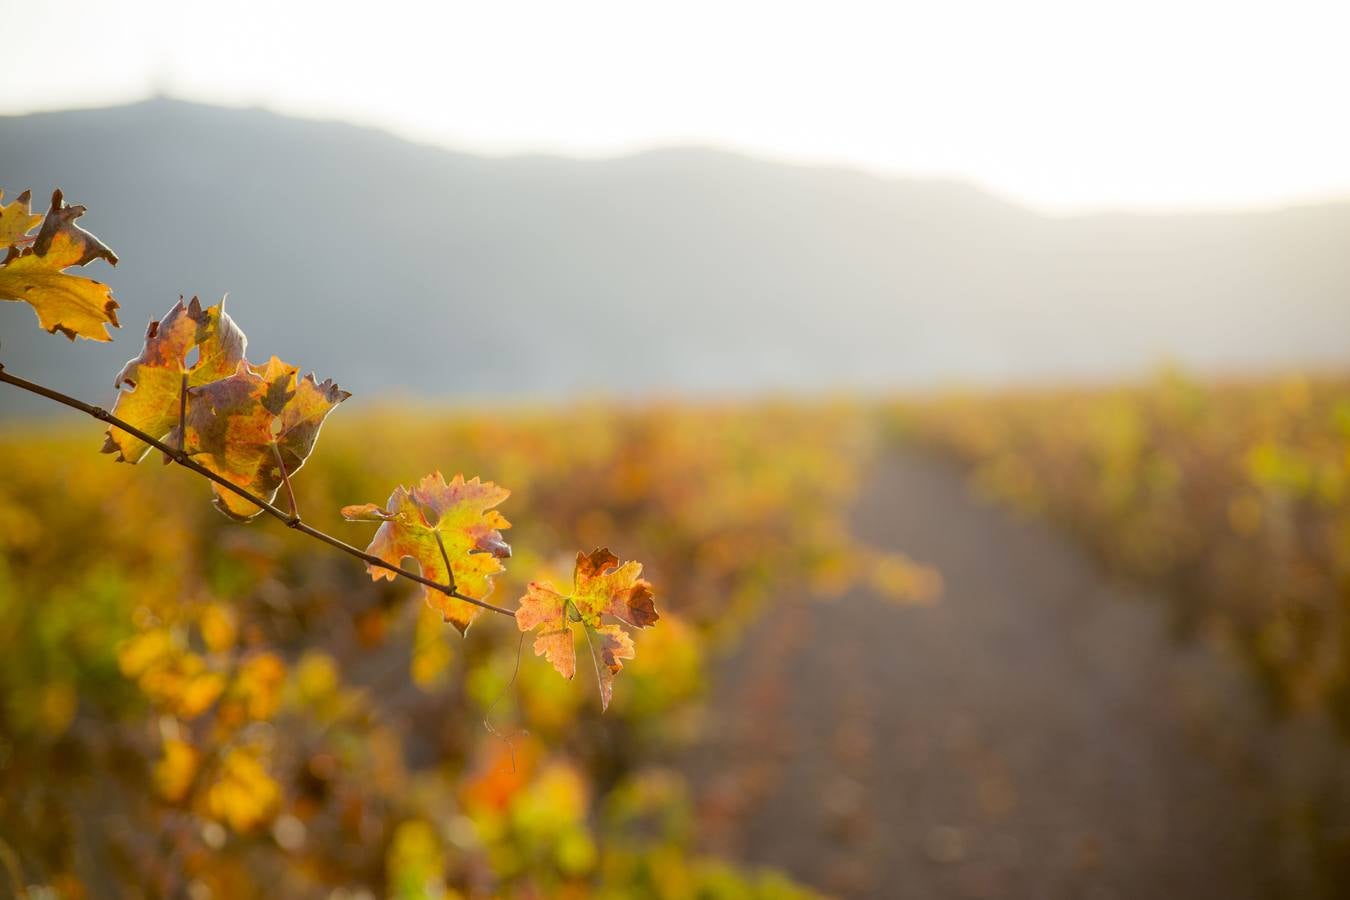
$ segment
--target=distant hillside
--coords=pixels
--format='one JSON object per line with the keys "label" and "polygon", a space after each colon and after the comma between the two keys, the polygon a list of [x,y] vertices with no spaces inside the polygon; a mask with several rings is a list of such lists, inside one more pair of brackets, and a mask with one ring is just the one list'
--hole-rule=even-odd
{"label": "distant hillside", "polygon": [[[0,302],[0,351],[8,365],[90,398],[108,399],[113,372],[137,350],[145,323],[183,293],[214,300],[224,293],[250,336],[253,357],[277,352],[365,396],[393,388],[433,396],[555,395],[574,391],[630,392],[831,388],[1129,373],[1168,357],[1203,368],[1234,369],[1350,360],[1350,204],[1226,215],[1042,217],[960,184],[878,178],[852,171],[784,165],[709,150],[674,149],[597,162],[541,157],[483,158],[415,145],[375,130],[162,100],[118,108],[0,118],[0,187],[44,195],[55,185],[92,210],[84,221],[122,256],[121,266],[94,274],[117,288],[124,327],[112,346],[72,345],[37,331],[27,306]],[[19,408],[4,392],[0,410]]]}

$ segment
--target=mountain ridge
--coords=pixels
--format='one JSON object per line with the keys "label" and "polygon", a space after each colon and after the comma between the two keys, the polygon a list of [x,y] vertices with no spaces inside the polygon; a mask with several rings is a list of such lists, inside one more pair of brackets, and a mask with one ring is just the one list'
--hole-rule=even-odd
{"label": "mountain ridge", "polygon": [[[30,187],[38,197],[55,186],[90,210],[84,221],[123,257],[119,268],[88,273],[113,285],[125,324],[113,346],[69,346],[34,329],[31,311],[20,304],[0,303],[0,338],[10,367],[94,400],[137,346],[144,321],[165,311],[180,294],[212,300],[227,292],[256,357],[276,353],[368,396],[400,387],[425,397],[561,396],[594,390],[614,394],[911,387],[953,380],[983,382],[1129,376],[1166,358],[1203,370],[1243,370],[1346,362],[1350,317],[1350,203],[1323,203],[1241,213],[1044,215],[962,182],[897,178],[849,168],[774,161],[707,147],[656,148],[602,160],[541,155],[481,156],[410,142],[372,127],[157,98],[130,106],[0,117],[0,186],[11,194]],[[15,398],[0,395],[0,412],[17,410]]]}

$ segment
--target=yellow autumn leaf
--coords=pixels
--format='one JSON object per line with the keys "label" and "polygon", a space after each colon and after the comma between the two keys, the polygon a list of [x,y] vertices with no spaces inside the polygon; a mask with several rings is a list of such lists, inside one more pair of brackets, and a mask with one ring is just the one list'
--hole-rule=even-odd
{"label": "yellow autumn leaf", "polygon": [[[30,191],[25,191],[8,204],[0,203],[0,251],[8,251],[9,247],[22,241],[35,226],[42,220],[42,216],[31,214]],[[0,201],[3,201],[4,192],[0,189]]]}
{"label": "yellow autumn leaf", "polygon": [[606,548],[598,548],[590,554],[578,553],[571,594],[563,595],[547,582],[530,582],[516,612],[517,626],[523,632],[539,629],[533,648],[536,655],[545,657],[563,677],[571,679],[576,672],[575,643],[572,626],[576,622],[583,626],[596,670],[603,711],[612,698],[614,676],[623,669],[623,659],[634,659],[634,648],[630,635],[616,623],[602,623],[602,616],[611,616],[633,627],[646,627],[660,619],[654,607],[651,584],[640,577],[643,565],[634,561],[623,563]]}
{"label": "yellow autumn leaf", "polygon": [[[341,514],[350,521],[380,521],[380,526],[366,551],[397,567],[408,557],[417,561],[423,576],[441,584],[452,584],[458,591],[481,601],[491,593],[493,576],[504,570],[500,560],[511,553],[500,532],[511,525],[495,508],[510,495],[508,490],[476,478],[466,481],[461,474],[447,482],[439,471],[422,479],[412,490],[397,486],[383,509],[371,503],[344,507]],[[427,604],[464,633],[479,611],[479,607],[429,587],[422,588]],[[395,573],[379,566],[366,566],[373,579],[395,579]]]}
{"label": "yellow autumn leaf", "polygon": [[[73,341],[77,336],[97,341],[111,340],[108,326],[119,327],[116,311],[119,306],[108,287],[100,282],[66,273],[66,269],[84,265],[100,257],[115,266],[118,257],[97,238],[73,223],[86,211],[83,206],[65,206],[60,191],[56,191],[38,234],[30,246],[20,248],[14,240],[7,243],[7,253],[0,265],[0,300],[29,303],[37,313],[41,327],[52,333],[60,332]],[[11,233],[20,226],[24,210],[5,216],[3,228]]]}
{"label": "yellow autumn leaf", "polygon": [[[284,483],[282,465],[288,478],[298,472],[311,452],[327,414],[351,395],[329,380],[319,383],[312,374],[298,379],[298,370],[274,357],[262,367],[239,361],[232,375],[189,389],[185,449],[199,464],[270,502]],[[261,509],[238,495],[213,483],[216,507],[235,520],[245,521],[259,514]]]}
{"label": "yellow autumn leaf", "polygon": [[[224,310],[224,301],[205,309],[195,296],[186,306],[181,297],[162,319],[150,322],[141,354],[126,363],[113,383],[119,391],[112,412],[119,418],[156,438],[177,444],[176,430],[184,410],[183,390],[209,383],[233,374],[245,355],[246,337]],[[116,453],[119,461],[136,463],[147,454],[149,445],[118,428],[109,427],[102,453]],[[195,349],[197,360],[189,365],[186,360]]]}

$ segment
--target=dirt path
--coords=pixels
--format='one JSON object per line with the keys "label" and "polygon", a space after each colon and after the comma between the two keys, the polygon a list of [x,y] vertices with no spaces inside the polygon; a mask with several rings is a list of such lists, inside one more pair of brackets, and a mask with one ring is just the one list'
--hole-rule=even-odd
{"label": "dirt path", "polygon": [[916,453],[902,453],[879,466],[856,514],[859,534],[880,547],[900,549],[943,570],[946,596],[932,608],[899,607],[860,590],[833,603],[792,604],[755,627],[738,653],[720,668],[707,741],[690,756],[707,849],[752,863],[776,866],[832,894],[861,897],[1238,898],[1260,896],[1263,844],[1254,805],[1222,756],[1225,738],[1218,724],[1247,715],[1245,693],[1232,671],[1198,649],[1179,647],[1168,637],[1161,607],[1111,584],[1064,539],[973,501],[953,467]]}

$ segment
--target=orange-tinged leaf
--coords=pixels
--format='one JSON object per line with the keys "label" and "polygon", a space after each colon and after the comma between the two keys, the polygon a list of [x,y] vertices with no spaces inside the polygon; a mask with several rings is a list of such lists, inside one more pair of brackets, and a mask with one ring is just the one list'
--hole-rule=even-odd
{"label": "orange-tinged leaf", "polygon": [[[407,557],[416,560],[423,576],[443,585],[452,583],[460,593],[482,600],[492,592],[492,577],[503,570],[500,559],[510,556],[510,547],[504,541],[500,532],[511,524],[494,508],[509,497],[509,491],[490,482],[481,482],[477,477],[467,481],[459,474],[448,482],[439,471],[426,477],[410,490],[398,485],[383,508],[368,503],[344,507],[341,514],[350,521],[381,521],[380,526],[366,551],[400,568]],[[424,585],[423,591],[427,604],[464,633],[479,612],[479,607]],[[395,573],[379,566],[367,565],[373,580],[396,578]],[[446,557],[450,562],[450,572],[446,572]]]}
{"label": "orange-tinged leaf", "polygon": [[567,598],[553,590],[550,585],[531,581],[526,594],[521,599],[515,615],[520,631],[529,631],[537,627],[541,629],[533,645],[536,655],[544,656],[563,677],[570,679],[575,676],[575,659],[574,636],[567,621]]}
{"label": "orange-tinged leaf", "polygon": [[[31,193],[25,190],[9,204],[0,203],[0,251],[8,251],[8,248],[21,241],[42,219],[41,215],[32,214],[30,203]],[[0,200],[3,201],[4,192],[0,189]]]}
{"label": "orange-tinged leaf", "polygon": [[603,709],[607,709],[612,696],[614,676],[623,668],[623,660],[634,658],[634,648],[630,635],[617,624],[603,622],[602,616],[609,616],[635,627],[646,627],[660,619],[654,607],[651,584],[640,577],[643,566],[636,562],[623,563],[606,548],[598,548],[589,554],[581,553],[577,556],[572,594],[564,596],[547,583],[531,582],[515,613],[518,627],[523,632],[539,629],[534,645],[535,654],[546,658],[560,674],[569,679],[574,676],[576,667],[572,623],[579,622],[586,631],[596,669]]}
{"label": "orange-tinged leaf", "polygon": [[387,521],[394,517],[385,512],[384,508],[375,503],[360,504],[344,506],[341,510],[341,515],[349,521]]}
{"label": "orange-tinged leaf", "polygon": [[[319,383],[312,374],[298,379],[298,370],[273,357],[263,368],[240,362],[232,375],[189,389],[185,449],[196,461],[221,476],[271,503],[284,481],[280,465],[284,465],[287,477],[298,472],[311,452],[326,416],[349,395],[330,380]],[[251,502],[213,483],[216,507],[235,520],[246,521],[262,511]]]}
{"label": "orange-tinged leaf", "polygon": [[640,578],[642,565],[632,560],[619,566],[619,560],[607,548],[598,548],[588,555],[578,552],[572,601],[584,621],[590,624],[601,615],[611,615],[635,627],[644,627],[655,623],[659,617],[654,608],[650,583]]}
{"label": "orange-tinged leaf", "polygon": [[594,633],[598,639],[598,648],[600,663],[597,672],[602,703],[602,711],[607,708],[612,698],[614,678],[623,667],[622,660],[635,658],[634,646],[630,635],[617,624],[606,624],[594,629]]}
{"label": "orange-tinged leaf", "polygon": [[[65,273],[65,269],[84,265],[100,257],[115,266],[117,258],[107,246],[73,223],[85,212],[84,207],[64,205],[60,191],[56,191],[38,234],[30,246],[19,248],[16,238],[7,242],[5,258],[0,263],[0,299],[29,303],[37,313],[41,327],[52,333],[60,332],[72,340],[81,337],[97,341],[110,341],[108,326],[119,327],[116,312],[118,305],[107,286],[99,282]],[[22,208],[12,214],[6,213],[3,228],[8,233],[21,226],[26,211]]]}
{"label": "orange-tinged leaf", "polygon": [[[113,414],[162,441],[177,429],[181,412],[183,380],[186,375],[188,388],[197,387],[233,374],[245,356],[246,337],[224,310],[224,301],[205,309],[196,296],[185,306],[181,297],[160,321],[151,320],[141,354],[126,363],[113,384],[119,391]],[[150,448],[148,444],[117,428],[109,427],[102,452],[118,454],[118,460],[134,463],[142,459]],[[187,359],[194,349],[198,352],[195,362],[189,365]]]}

